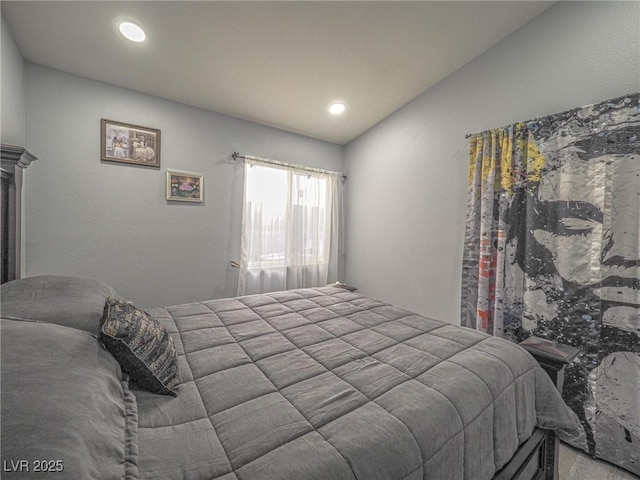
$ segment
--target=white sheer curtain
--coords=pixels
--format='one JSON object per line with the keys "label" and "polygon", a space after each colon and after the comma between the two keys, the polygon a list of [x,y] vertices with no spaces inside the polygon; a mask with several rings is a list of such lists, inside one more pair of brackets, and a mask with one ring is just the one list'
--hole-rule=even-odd
{"label": "white sheer curtain", "polygon": [[342,190],[343,180],[341,174],[333,172],[310,171],[294,167],[246,159],[245,164],[241,258],[238,291],[239,295],[326,285],[339,279],[339,267],[342,244]]}

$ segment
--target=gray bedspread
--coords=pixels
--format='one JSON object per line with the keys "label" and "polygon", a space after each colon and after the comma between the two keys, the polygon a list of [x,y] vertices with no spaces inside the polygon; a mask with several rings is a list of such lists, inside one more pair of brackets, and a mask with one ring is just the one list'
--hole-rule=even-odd
{"label": "gray bedspread", "polygon": [[142,479],[295,480],[490,479],[511,457],[520,443],[530,436],[535,426],[564,430],[567,435],[577,433],[575,419],[542,369],[528,353],[511,342],[461,327],[435,321],[355,293],[335,288],[316,288],[217,300],[149,310],[171,333],[177,349],[183,383],[176,398],[134,390],[138,405],[139,473]]}

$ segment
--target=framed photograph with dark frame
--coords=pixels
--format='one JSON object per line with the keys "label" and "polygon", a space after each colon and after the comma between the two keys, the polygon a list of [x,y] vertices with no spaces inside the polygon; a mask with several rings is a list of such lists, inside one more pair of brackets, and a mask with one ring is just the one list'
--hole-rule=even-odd
{"label": "framed photograph with dark frame", "polygon": [[101,160],[105,161],[131,164],[157,168],[160,168],[160,130],[101,118]]}
{"label": "framed photograph with dark frame", "polygon": [[200,174],[167,170],[167,200],[172,201],[197,202],[203,203],[204,185],[204,177]]}

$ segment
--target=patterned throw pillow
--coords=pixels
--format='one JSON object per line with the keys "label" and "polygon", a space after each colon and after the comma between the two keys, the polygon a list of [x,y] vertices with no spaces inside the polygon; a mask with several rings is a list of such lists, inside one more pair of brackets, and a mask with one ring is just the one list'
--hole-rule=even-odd
{"label": "patterned throw pillow", "polygon": [[132,381],[149,392],[176,396],[179,385],[181,381],[177,363],[177,358],[174,343],[166,329],[147,313],[137,308],[133,304],[123,302],[110,296],[106,301],[100,325],[99,337],[105,346],[118,361],[123,371],[129,374]]}

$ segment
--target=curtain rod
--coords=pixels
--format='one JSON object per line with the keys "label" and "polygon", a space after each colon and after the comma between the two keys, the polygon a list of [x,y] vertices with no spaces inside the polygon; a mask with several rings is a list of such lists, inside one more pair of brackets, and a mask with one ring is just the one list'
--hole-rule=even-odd
{"label": "curtain rod", "polygon": [[347,176],[340,172],[322,169],[289,163],[257,156],[240,154],[240,153],[234,151],[231,155],[234,161],[238,159],[245,159],[259,162],[261,163],[277,165],[285,167],[294,168],[309,172],[325,174],[332,175],[340,175],[345,181],[347,178]]}

